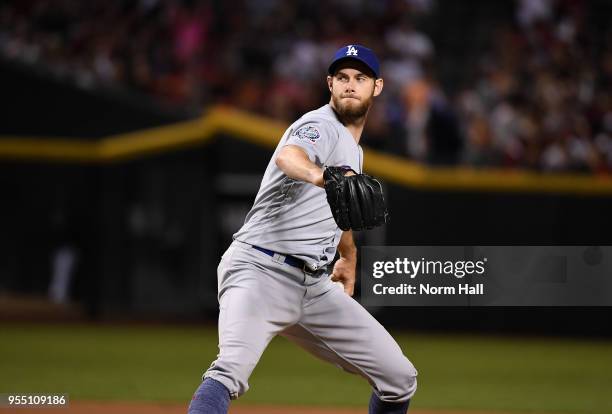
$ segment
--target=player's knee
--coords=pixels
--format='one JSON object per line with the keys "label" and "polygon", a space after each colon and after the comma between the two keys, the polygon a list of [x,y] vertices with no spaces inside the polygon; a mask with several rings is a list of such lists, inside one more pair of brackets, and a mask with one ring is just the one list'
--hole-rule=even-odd
{"label": "player's knee", "polygon": [[399,396],[398,401],[404,401],[409,399],[413,396],[416,391],[417,387],[417,372],[413,364],[407,359],[405,359],[405,363],[403,365],[402,371],[398,377],[399,381],[398,386],[401,391]]}
{"label": "player's knee", "polygon": [[380,396],[381,400],[389,402],[404,402],[410,399],[415,394],[417,387],[417,371],[412,363],[408,359],[404,357],[402,362],[395,365],[387,377],[388,383],[388,388],[382,391]]}
{"label": "player's knee", "polygon": [[413,372],[406,376],[405,382],[404,393],[402,400],[407,400],[411,398],[415,394],[417,387],[417,373],[415,369]]}

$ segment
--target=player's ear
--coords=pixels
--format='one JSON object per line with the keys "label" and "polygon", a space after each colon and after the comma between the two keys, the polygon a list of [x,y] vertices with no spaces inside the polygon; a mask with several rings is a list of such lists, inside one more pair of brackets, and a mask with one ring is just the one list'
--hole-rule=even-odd
{"label": "player's ear", "polygon": [[332,92],[332,89],[333,77],[329,75],[327,77],[327,83],[329,91]]}
{"label": "player's ear", "polygon": [[374,91],[374,96],[378,96],[382,92],[384,83],[382,78],[379,78],[375,80]]}

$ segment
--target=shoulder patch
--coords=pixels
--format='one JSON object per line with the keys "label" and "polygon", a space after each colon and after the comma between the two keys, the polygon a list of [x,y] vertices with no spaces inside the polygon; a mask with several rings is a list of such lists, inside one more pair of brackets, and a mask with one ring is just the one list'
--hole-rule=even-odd
{"label": "shoulder patch", "polygon": [[295,136],[302,140],[306,140],[314,144],[320,137],[320,132],[316,127],[308,125],[310,126],[304,126],[296,130],[293,134]]}

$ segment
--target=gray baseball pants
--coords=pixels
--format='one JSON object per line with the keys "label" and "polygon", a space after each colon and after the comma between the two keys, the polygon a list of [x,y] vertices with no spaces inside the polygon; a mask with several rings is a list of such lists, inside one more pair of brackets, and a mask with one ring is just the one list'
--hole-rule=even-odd
{"label": "gray baseball pants", "polygon": [[385,328],[356,301],[347,295],[340,286],[332,282],[328,273],[311,274],[282,262],[282,255],[271,257],[255,249],[251,245],[235,240],[223,255],[217,270],[220,311],[218,324],[219,336],[219,355],[204,375],[220,382],[229,390],[232,400],[248,391],[248,379],[270,341],[279,333],[316,356],[349,372],[362,376],[369,382],[380,399],[389,402],[403,402],[411,398],[415,391],[417,371]]}

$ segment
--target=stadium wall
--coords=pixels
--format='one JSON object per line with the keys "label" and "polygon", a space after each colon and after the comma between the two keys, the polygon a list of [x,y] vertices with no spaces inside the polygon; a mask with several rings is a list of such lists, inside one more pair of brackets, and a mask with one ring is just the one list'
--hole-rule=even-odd
{"label": "stadium wall", "polygon": [[[13,89],[14,113],[8,110],[10,121],[0,126],[0,184],[4,194],[0,209],[0,289],[6,293],[48,295],[62,252],[71,251],[75,261],[67,292],[94,318],[139,316],[212,318],[216,315],[216,261],[248,211],[273,148],[286,126],[225,107],[213,107],[200,116],[185,119],[145,107],[120,106],[120,100],[56,83],[26,81],[27,87]],[[532,172],[458,168],[434,169],[385,154],[366,151],[366,170],[384,179],[393,221],[384,230],[357,236],[360,244],[518,244],[607,244],[612,226],[608,218],[612,200],[612,181],[608,178],[574,175],[543,175]],[[610,335],[609,308],[553,309],[449,309],[386,308],[373,310],[378,318],[398,326],[420,329],[497,331]],[[30,108],[28,116],[20,116],[26,106]]]}

